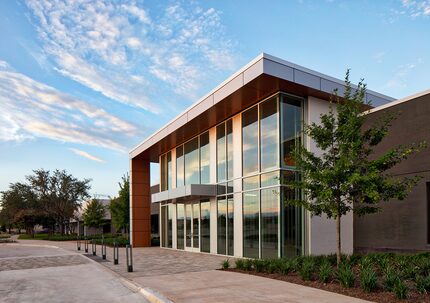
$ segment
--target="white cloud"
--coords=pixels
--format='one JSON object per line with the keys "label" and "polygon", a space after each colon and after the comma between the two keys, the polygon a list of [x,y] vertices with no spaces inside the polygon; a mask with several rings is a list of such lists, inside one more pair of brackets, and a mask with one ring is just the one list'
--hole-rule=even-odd
{"label": "white cloud", "polygon": [[[42,42],[44,51],[52,58],[57,71],[63,75],[113,100],[157,113],[168,107],[166,103],[160,102],[160,95],[170,90],[181,97],[196,98],[203,81],[215,73],[233,69],[235,65],[235,56],[233,52],[233,43],[225,37],[223,26],[220,19],[221,13],[213,8],[204,10],[194,2],[181,2],[169,6],[163,11],[152,12],[139,1],[95,1],[28,0],[27,5],[30,9]],[[138,76],[142,81],[134,81]]]}
{"label": "white cloud", "polygon": [[405,13],[414,18],[422,16],[430,16],[430,0],[401,0],[404,11],[400,13]]}
{"label": "white cloud", "polygon": [[2,113],[0,117],[0,141],[21,141],[38,137],[42,137],[63,142],[69,142],[92,145],[119,151],[127,151],[124,142],[126,138],[137,134],[138,130],[136,126],[106,111],[87,102],[61,92],[49,86],[34,80],[9,68],[2,68],[0,72],[0,103],[2,107]]}
{"label": "white cloud", "polygon": [[103,163],[105,163],[106,162],[102,159],[98,157],[92,155],[84,151],[77,149],[73,148],[69,148],[72,152],[80,156],[96,162]]}
{"label": "white cloud", "polygon": [[396,91],[400,91],[408,86],[408,78],[414,69],[416,68],[417,64],[420,64],[422,60],[419,58],[417,62],[418,63],[413,63],[403,64],[398,66],[396,71],[392,77],[386,83],[381,89],[381,91],[388,91],[386,90],[392,91],[394,95]]}

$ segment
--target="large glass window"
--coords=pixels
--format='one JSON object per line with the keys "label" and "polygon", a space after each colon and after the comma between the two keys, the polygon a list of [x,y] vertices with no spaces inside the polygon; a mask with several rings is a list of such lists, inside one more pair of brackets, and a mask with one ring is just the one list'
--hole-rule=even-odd
{"label": "large glass window", "polygon": [[249,192],[244,192],[243,195],[243,256],[251,258],[259,258],[259,191],[251,191]]}
{"label": "large glass window", "polygon": [[262,248],[261,257],[264,258],[278,258],[278,228],[279,218],[278,214],[279,210],[279,188],[271,188],[267,189],[261,190],[261,244]]}
{"label": "large glass window", "polygon": [[210,158],[209,137],[209,132],[206,132],[200,136],[200,178],[201,184],[208,184],[210,181]]}
{"label": "large glass window", "polygon": [[185,207],[185,223],[186,227],[185,231],[186,235],[186,247],[192,247],[192,204],[186,204]]}
{"label": "large glass window", "polygon": [[167,189],[172,189],[172,158],[170,150],[167,154],[166,159],[167,157]]}
{"label": "large glass window", "polygon": [[232,197],[231,195],[227,197],[227,254],[230,255],[234,255],[234,202],[233,195]]}
{"label": "large glass window", "polygon": [[185,185],[194,184],[200,184],[199,167],[199,162],[198,139],[197,137],[184,144],[185,164]]}
{"label": "large glass window", "polygon": [[231,119],[227,121],[226,122],[226,138],[227,142],[226,146],[227,150],[227,179],[230,180],[233,178],[233,161],[234,157],[233,152],[234,151],[233,146],[233,130],[232,121]]}
{"label": "large glass window", "polygon": [[181,145],[180,147],[176,148],[176,186],[179,187],[184,186],[184,157],[183,146]]}
{"label": "large glass window", "polygon": [[193,228],[193,248],[199,248],[199,227],[200,207],[199,203],[195,203],[192,205],[193,211],[193,216],[192,220]]}
{"label": "large glass window", "polygon": [[282,99],[281,106],[281,166],[289,168],[295,165],[294,160],[292,156],[296,144],[300,144],[301,126],[301,100],[296,98],[285,95],[281,95]]}
{"label": "large glass window", "polygon": [[245,176],[251,173],[258,171],[258,107],[254,105],[254,107],[246,111],[242,115],[242,143],[243,175]]}
{"label": "large glass window", "polygon": [[180,249],[184,249],[184,217],[185,213],[184,204],[182,203],[178,203],[177,206],[177,248]]}
{"label": "large glass window", "polygon": [[165,191],[167,188],[167,161],[166,154],[165,154],[161,156],[160,157],[160,191]]}
{"label": "large glass window", "polygon": [[273,169],[279,167],[279,156],[278,123],[278,107],[277,96],[264,102],[260,104],[260,149],[261,167],[261,171]]}
{"label": "large glass window", "polygon": [[168,215],[167,210],[167,206],[163,205],[162,205],[160,210],[161,222],[161,246],[163,247],[167,247],[168,238],[167,227],[167,219]]}
{"label": "large glass window", "polygon": [[221,182],[226,180],[226,145],[225,128],[225,124],[223,123],[216,127],[217,147],[217,182]]}
{"label": "large glass window", "polygon": [[167,224],[167,247],[172,248],[173,240],[172,235],[173,237],[173,221],[172,223],[173,215],[173,207],[175,207],[171,204],[168,204],[167,207],[168,211]]}
{"label": "large glass window", "polygon": [[205,201],[201,201],[200,206],[200,225],[201,245],[201,251],[204,252],[210,252],[210,202],[206,200]]}
{"label": "large glass window", "polygon": [[226,197],[221,197],[223,198],[218,198],[217,209],[217,237],[218,235],[217,242],[217,253],[225,255],[226,253],[226,244],[227,222],[227,202]]}

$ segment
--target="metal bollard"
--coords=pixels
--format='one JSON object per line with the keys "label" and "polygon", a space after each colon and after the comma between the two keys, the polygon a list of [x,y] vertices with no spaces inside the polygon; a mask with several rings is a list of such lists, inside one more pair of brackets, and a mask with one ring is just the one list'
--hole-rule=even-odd
{"label": "metal bollard", "polygon": [[132,251],[132,246],[130,245],[126,245],[126,253],[127,267],[127,271],[129,272],[133,272],[133,268]]}
{"label": "metal bollard", "polygon": [[89,247],[88,239],[85,237],[84,243],[85,253],[88,253],[88,245]]}
{"label": "metal bollard", "polygon": [[106,257],[106,244],[104,242],[104,238],[102,238],[101,250],[102,252],[102,259],[104,259],[105,261]]}
{"label": "metal bollard", "polygon": [[119,249],[118,244],[116,241],[114,242],[113,251],[114,265],[117,265],[118,264],[119,254]]}
{"label": "metal bollard", "polygon": [[92,252],[93,256],[96,256],[96,242],[94,238],[92,241]]}
{"label": "metal bollard", "polygon": [[81,242],[79,236],[77,238],[77,250],[80,251],[81,249]]}

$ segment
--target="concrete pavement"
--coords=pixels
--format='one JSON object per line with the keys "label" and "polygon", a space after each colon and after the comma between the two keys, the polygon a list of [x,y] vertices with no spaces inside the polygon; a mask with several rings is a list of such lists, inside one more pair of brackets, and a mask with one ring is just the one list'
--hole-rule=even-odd
{"label": "concrete pavement", "polygon": [[30,245],[0,244],[0,302],[8,303],[23,302],[109,302],[129,302],[136,303],[148,301],[139,293],[125,285],[117,275],[79,254],[47,245]]}

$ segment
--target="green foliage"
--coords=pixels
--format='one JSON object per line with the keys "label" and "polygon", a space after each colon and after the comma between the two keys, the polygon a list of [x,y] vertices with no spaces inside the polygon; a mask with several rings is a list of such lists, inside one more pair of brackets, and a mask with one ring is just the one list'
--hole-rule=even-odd
{"label": "green foliage", "polygon": [[407,286],[402,280],[398,278],[395,283],[393,289],[393,291],[397,298],[398,299],[402,300],[407,298],[408,291],[408,287]]}
{"label": "green foliage", "polygon": [[227,260],[223,260],[221,266],[222,264],[222,268],[224,269],[226,269],[230,268],[230,263],[229,259],[225,259]]}
{"label": "green foliage", "polygon": [[253,264],[253,260],[249,259],[245,259],[243,263],[243,269],[247,271],[251,271],[252,269]]}
{"label": "green foliage", "polygon": [[129,176],[128,174],[122,177],[122,181],[118,183],[120,188],[118,193],[118,197],[112,198],[109,208],[112,217],[112,221],[114,225],[117,229],[122,229],[126,231],[128,230],[129,226],[130,219],[129,214],[129,202],[130,204],[129,197],[130,197],[129,190]]}
{"label": "green foliage", "polygon": [[343,287],[349,288],[353,286],[354,284],[354,274],[352,270],[351,265],[347,262],[343,262],[339,264],[337,274],[337,278],[340,283]]}
{"label": "green foliage", "polygon": [[424,294],[430,293],[430,275],[429,275],[425,277],[421,276],[418,276],[416,279],[416,284],[417,290],[421,293],[426,293]]}
{"label": "green foliage", "polygon": [[396,271],[391,267],[393,266],[388,266],[384,271],[384,287],[385,289],[390,291],[393,290],[395,284],[398,279],[398,275]]}
{"label": "green foliage", "polygon": [[332,273],[332,266],[328,260],[322,261],[319,267],[319,280],[324,283],[326,283],[331,279]]}
{"label": "green foliage", "polygon": [[313,215],[325,214],[330,218],[337,219],[337,239],[338,243],[337,256],[337,265],[340,263],[341,246],[340,235],[341,231],[340,224],[341,217],[351,211],[363,215],[379,211],[378,203],[392,199],[404,200],[407,194],[418,181],[420,177],[411,177],[395,178],[385,172],[413,154],[425,147],[425,142],[400,146],[389,150],[375,158],[374,149],[388,133],[389,128],[396,115],[389,113],[372,125],[365,127],[367,116],[362,114],[364,109],[371,104],[365,100],[366,86],[361,80],[356,89],[353,89],[349,80],[349,69],[345,79],[345,91],[342,100],[336,91],[331,100],[331,107],[328,113],[320,114],[321,123],[314,122],[303,127],[303,133],[313,140],[321,151],[323,155],[318,155],[308,150],[303,144],[297,144],[293,152],[296,168],[300,173],[300,177],[288,182],[291,187],[303,191],[297,200],[292,200],[288,197],[290,203],[304,207]]}
{"label": "green foliage", "polygon": [[238,269],[243,270],[244,268],[244,260],[242,259],[237,259],[235,262],[235,267]]}
{"label": "green foliage", "polygon": [[360,276],[360,280],[361,286],[364,291],[369,292],[373,291],[377,286],[377,274],[369,265],[361,269]]}
{"label": "green foliage", "polygon": [[293,261],[286,259],[280,264],[279,270],[279,274],[280,273],[284,275],[287,275],[293,271],[294,271],[294,265]]}
{"label": "green foliage", "polygon": [[302,263],[301,267],[299,271],[299,275],[301,276],[303,280],[308,281],[306,280],[311,280],[313,274],[315,270],[315,260],[312,258],[305,258]]}
{"label": "green foliage", "polygon": [[266,265],[266,261],[257,259],[256,259],[254,260],[253,261],[253,266],[256,272],[261,272],[265,269]]}
{"label": "green foliage", "polygon": [[104,225],[106,223],[104,217],[106,213],[106,209],[102,202],[100,200],[96,199],[92,199],[87,205],[85,210],[83,214],[83,220],[85,225],[87,226],[96,227],[100,227]]}

